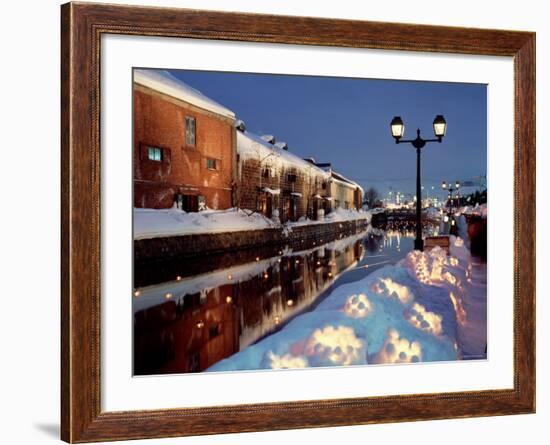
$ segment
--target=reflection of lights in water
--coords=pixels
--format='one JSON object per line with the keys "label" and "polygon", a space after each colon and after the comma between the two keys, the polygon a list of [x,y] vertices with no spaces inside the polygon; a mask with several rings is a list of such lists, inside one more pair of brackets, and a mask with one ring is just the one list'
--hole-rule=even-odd
{"label": "reflection of lights in water", "polygon": [[457,320],[460,325],[464,325],[466,321],[466,317],[467,315],[465,310],[460,299],[457,299],[453,293],[451,291],[449,296],[451,300],[455,310]]}
{"label": "reflection of lights in water", "polygon": [[372,288],[375,293],[380,294],[386,291],[388,296],[396,295],[402,303],[407,303],[411,298],[411,293],[408,287],[402,285],[394,282],[391,278],[380,278],[378,282],[374,283]]}
{"label": "reflection of lights in water", "polygon": [[374,363],[412,363],[421,361],[422,357],[422,349],[420,343],[416,341],[411,342],[405,338],[400,338],[400,335],[398,331],[394,329],[390,329],[383,345],[379,352],[376,355],[374,359]]}
{"label": "reflection of lights in water", "polygon": [[355,336],[354,330],[350,327],[341,326],[339,327],[327,326],[322,329],[316,329],[312,334],[308,340],[305,347],[305,352],[306,356],[315,356],[323,360],[327,360],[336,365],[349,365],[361,358],[361,354],[364,353],[363,348],[363,342]]}
{"label": "reflection of lights in water", "polygon": [[306,368],[308,365],[307,358],[300,356],[294,356],[288,353],[281,356],[275,354],[271,351],[269,351],[267,356],[269,361],[270,369],[285,369]]}
{"label": "reflection of lights in water", "polygon": [[344,309],[345,314],[353,318],[363,318],[367,316],[372,310],[372,306],[370,302],[365,294],[360,294],[358,295],[353,295],[348,298],[345,304]]}
{"label": "reflection of lights in water", "polygon": [[442,317],[432,312],[427,311],[421,304],[415,303],[411,309],[409,314],[408,319],[411,324],[417,328],[435,335],[440,335],[442,331]]}

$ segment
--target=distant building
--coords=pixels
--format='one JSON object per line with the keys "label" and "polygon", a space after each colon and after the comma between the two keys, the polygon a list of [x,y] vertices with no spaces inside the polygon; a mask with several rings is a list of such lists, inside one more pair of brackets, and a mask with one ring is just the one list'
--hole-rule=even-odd
{"label": "distant building", "polygon": [[175,205],[183,210],[196,212],[202,209],[225,209],[233,206],[234,173],[236,168],[235,116],[233,112],[205,96],[165,71],[140,69],[134,71],[133,95],[134,101],[134,158],[133,162],[134,194],[134,206],[144,208],[169,208]]}
{"label": "distant building", "polygon": [[241,208],[259,211],[269,218],[279,218],[281,222],[296,221],[303,217],[314,219],[320,218],[324,211],[329,209],[330,174],[317,166],[314,162],[307,161],[291,153],[285,143],[276,141],[272,135],[258,136],[246,131],[243,123],[237,127],[237,205]]}
{"label": "distant building", "polygon": [[346,178],[340,174],[333,171],[331,171],[331,196],[333,200],[333,209],[339,208],[350,209],[361,209],[364,193],[362,188],[355,182]]}

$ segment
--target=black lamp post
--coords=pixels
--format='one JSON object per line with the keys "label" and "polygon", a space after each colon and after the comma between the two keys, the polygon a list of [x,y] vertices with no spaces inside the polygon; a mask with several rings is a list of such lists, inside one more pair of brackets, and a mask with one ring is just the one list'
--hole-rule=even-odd
{"label": "black lamp post", "polygon": [[416,206],[416,238],[414,244],[415,250],[423,251],[422,226],[421,204],[422,200],[421,189],[421,149],[429,142],[437,142],[441,143],[446,131],[446,121],[442,115],[437,115],[433,122],[433,128],[436,139],[422,139],[420,136],[420,129],[417,129],[417,138],[409,140],[402,140],[405,131],[405,127],[401,117],[397,116],[393,118],[390,125],[392,136],[394,137],[396,144],[403,143],[410,143],[416,148],[417,158],[416,197],[417,195]]}

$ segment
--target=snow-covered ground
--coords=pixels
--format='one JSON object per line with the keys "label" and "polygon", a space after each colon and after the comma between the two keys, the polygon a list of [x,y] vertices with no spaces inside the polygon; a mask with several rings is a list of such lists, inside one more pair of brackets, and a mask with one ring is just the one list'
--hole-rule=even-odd
{"label": "snow-covered ground", "polygon": [[178,209],[152,209],[134,208],[134,240],[182,235],[204,233],[215,233],[257,230],[277,227],[289,229],[293,227],[311,224],[331,223],[363,219],[370,222],[370,213],[366,211],[349,210],[338,208],[325,217],[323,221],[316,221],[303,218],[295,222],[289,222],[283,225],[277,223],[261,214],[234,208],[226,210],[210,210],[188,213]]}
{"label": "snow-covered ground", "polygon": [[450,256],[437,247],[428,252],[413,251],[397,264],[381,268],[361,280],[337,287],[312,311],[298,315],[278,332],[213,365],[207,371],[226,371],[256,369],[269,369],[362,364],[401,363],[449,360],[483,357],[486,345],[486,268],[472,258],[461,238],[451,237]]}
{"label": "snow-covered ground", "polygon": [[465,214],[468,215],[473,215],[480,216],[483,218],[487,218],[487,204],[476,204],[476,206],[465,206],[460,209],[459,208],[459,213]]}

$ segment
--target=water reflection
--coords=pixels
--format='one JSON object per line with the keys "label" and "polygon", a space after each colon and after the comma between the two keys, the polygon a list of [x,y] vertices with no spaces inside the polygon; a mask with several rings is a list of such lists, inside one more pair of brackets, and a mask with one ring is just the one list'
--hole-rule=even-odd
{"label": "water reflection", "polygon": [[[360,279],[377,267],[402,258],[412,247],[412,234],[398,226],[389,226],[384,230],[371,228],[364,232],[300,251],[285,248],[266,259],[253,252],[224,254],[223,267],[209,272],[186,276],[182,272],[170,281],[136,288],[133,300],[134,322],[134,373],[138,375],[199,372],[274,332],[299,313],[310,310],[333,288],[342,284]],[[212,257],[193,259],[193,270],[212,269]]]}

